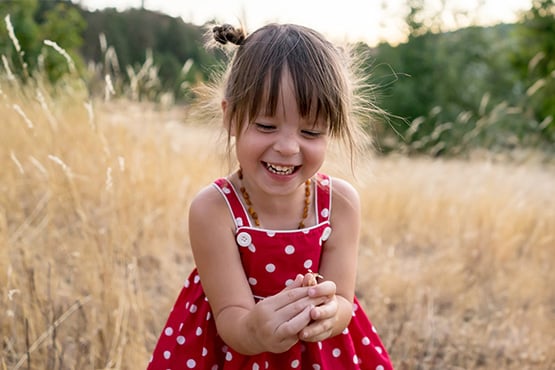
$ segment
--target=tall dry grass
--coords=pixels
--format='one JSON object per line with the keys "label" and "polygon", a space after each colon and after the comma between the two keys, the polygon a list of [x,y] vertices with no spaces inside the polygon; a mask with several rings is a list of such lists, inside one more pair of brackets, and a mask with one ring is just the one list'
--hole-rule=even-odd
{"label": "tall dry grass", "polygon": [[470,162],[398,158],[381,160],[372,165],[373,173],[366,175],[362,190],[364,206],[363,242],[360,261],[359,289],[384,336],[399,369],[555,369],[555,271],[555,199],[552,195],[555,188],[555,169],[528,163],[517,165],[475,160]]}
{"label": "tall dry grass", "polygon": [[0,105],[1,128],[0,143],[0,285],[1,292],[0,317],[2,368],[45,369],[141,368],[147,359],[162,318],[175,293],[176,281],[184,278],[190,264],[185,218],[188,201],[203,183],[214,174],[210,169],[213,153],[200,145],[210,135],[188,128],[179,131],[179,143],[174,134],[178,124],[172,126],[169,119],[145,106],[125,106],[112,109],[108,103],[98,110],[96,104],[75,96],[78,92],[64,93],[54,100],[37,99],[39,92],[44,98],[53,95],[40,90],[3,87]]}
{"label": "tall dry grass", "polygon": [[[11,82],[2,84],[0,98],[0,294],[1,368],[11,369],[144,369],[170,308],[193,263],[188,243],[186,217],[189,200],[201,187],[227,172],[218,128],[188,124],[185,110],[159,110],[153,105],[124,102],[91,102],[78,88],[53,92],[41,86],[24,88]],[[554,369],[555,258],[555,170],[532,163],[515,164],[476,160],[464,162],[389,157],[361,162],[355,181],[363,200],[363,224],[357,292],[385,342],[397,369]],[[329,172],[352,177],[341,170],[342,164],[332,159],[326,166]]]}

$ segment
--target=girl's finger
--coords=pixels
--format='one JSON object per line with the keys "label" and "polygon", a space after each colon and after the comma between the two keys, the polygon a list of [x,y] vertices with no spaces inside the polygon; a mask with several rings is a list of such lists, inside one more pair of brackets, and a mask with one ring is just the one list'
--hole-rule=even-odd
{"label": "girl's finger", "polygon": [[313,307],[314,306],[310,305],[303,310],[299,313],[288,320],[279,325],[276,331],[276,335],[284,337],[292,336],[297,336],[299,332],[309,324],[311,320],[310,312]]}
{"label": "girl's finger", "polygon": [[310,287],[308,291],[308,295],[311,297],[322,296],[330,296],[335,294],[336,292],[336,284],[332,281],[325,281],[321,283],[314,286]]}
{"label": "girl's finger", "polygon": [[317,285],[317,281],[315,275],[312,273],[310,272],[305,275],[303,281],[302,286],[313,286]]}
{"label": "girl's finger", "polygon": [[338,305],[336,299],[326,301],[324,304],[314,307],[311,311],[311,318],[314,320],[321,320],[325,319],[330,318],[336,315],[338,310]]}
{"label": "girl's finger", "polygon": [[301,274],[297,274],[297,275],[291,284],[284,289],[284,291],[288,290],[292,290],[292,289],[304,286],[304,276]]}

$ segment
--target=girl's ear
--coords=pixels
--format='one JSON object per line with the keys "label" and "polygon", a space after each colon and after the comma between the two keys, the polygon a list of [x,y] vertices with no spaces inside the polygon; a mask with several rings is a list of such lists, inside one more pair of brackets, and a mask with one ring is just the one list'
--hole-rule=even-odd
{"label": "girl's ear", "polygon": [[232,120],[230,118],[227,113],[228,104],[227,100],[223,99],[221,102],[221,106],[223,114],[223,123],[225,128],[228,132],[229,136],[232,137],[236,136],[236,127]]}

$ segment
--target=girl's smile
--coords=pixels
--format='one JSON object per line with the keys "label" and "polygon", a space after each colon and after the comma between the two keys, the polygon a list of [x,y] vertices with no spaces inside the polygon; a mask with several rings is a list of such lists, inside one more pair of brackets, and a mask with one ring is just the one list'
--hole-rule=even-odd
{"label": "girl's smile", "polygon": [[231,133],[236,136],[236,150],[237,158],[244,174],[246,187],[253,198],[257,198],[256,203],[263,207],[269,200],[269,196],[279,196],[280,203],[285,200],[282,196],[292,196],[291,200],[292,204],[297,204],[298,193],[302,193],[303,183],[317,172],[324,162],[328,141],[326,126],[322,119],[317,119],[303,116],[299,113],[293,85],[289,72],[285,70],[281,78],[279,98],[275,115],[270,117],[262,115],[256,117],[253,123],[243,125],[242,132],[238,136],[232,124]]}
{"label": "girl's smile", "polygon": [[278,175],[290,175],[297,169],[301,167],[299,166],[292,166],[273,164],[266,162],[262,162],[270,172],[271,172]]}

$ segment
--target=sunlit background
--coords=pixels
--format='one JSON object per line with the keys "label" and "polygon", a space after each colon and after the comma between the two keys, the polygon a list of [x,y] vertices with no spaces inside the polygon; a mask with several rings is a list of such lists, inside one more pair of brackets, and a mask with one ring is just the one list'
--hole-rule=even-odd
{"label": "sunlit background", "polygon": [[[149,0],[81,0],[80,3],[91,10],[111,7],[122,10],[132,7],[139,7],[143,6],[147,9],[159,11],[175,17],[182,17],[184,21],[200,25],[213,19],[234,24],[241,20],[245,23],[248,29],[255,29],[270,21],[298,23],[315,28],[334,40],[363,41],[372,46],[381,41],[397,43],[405,39],[407,32],[403,20],[408,11],[407,1],[401,0],[346,0],[331,2],[326,2],[319,0],[292,0],[270,1],[247,0],[237,1],[187,1],[171,0],[167,1]],[[430,16],[439,15],[447,29],[461,28],[471,24],[490,25],[501,22],[514,22],[519,12],[530,7],[530,0],[426,0],[426,10]]]}

